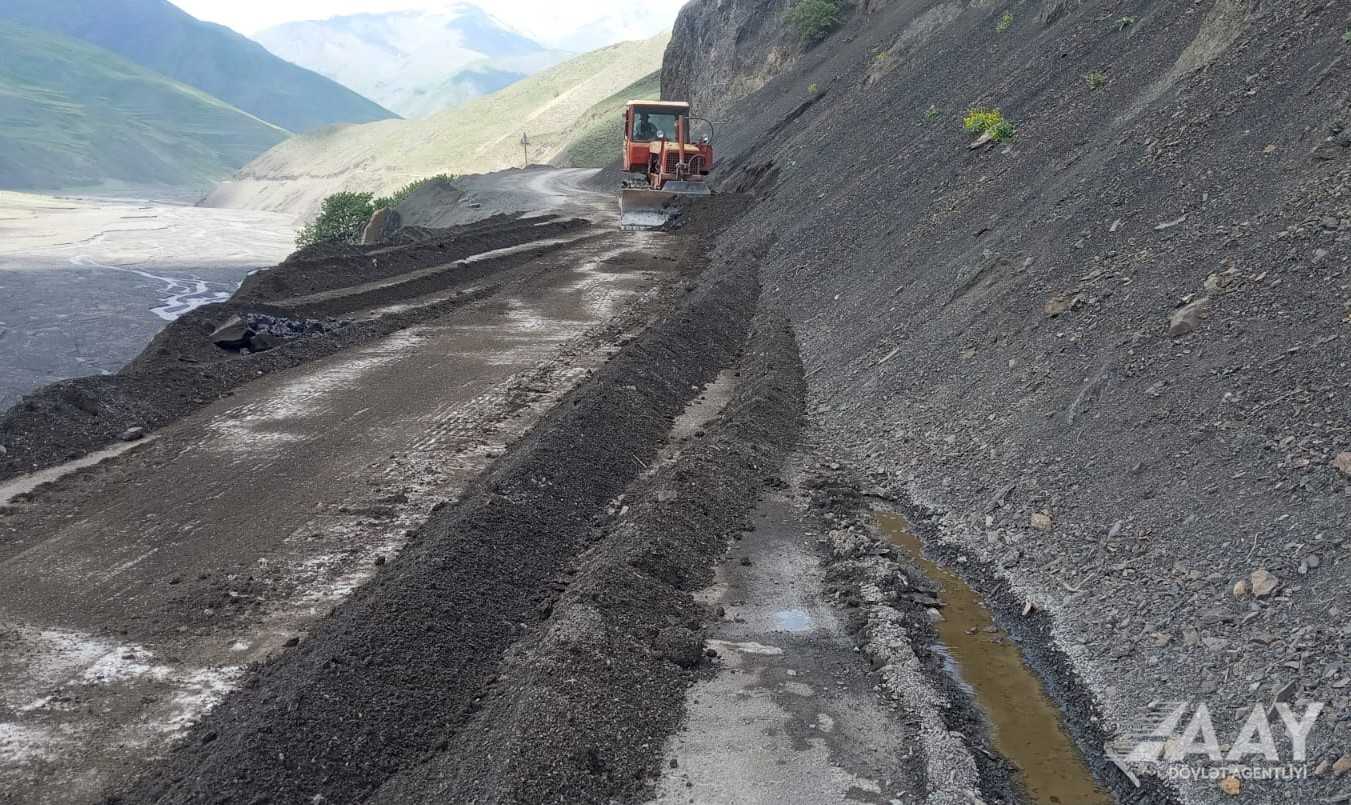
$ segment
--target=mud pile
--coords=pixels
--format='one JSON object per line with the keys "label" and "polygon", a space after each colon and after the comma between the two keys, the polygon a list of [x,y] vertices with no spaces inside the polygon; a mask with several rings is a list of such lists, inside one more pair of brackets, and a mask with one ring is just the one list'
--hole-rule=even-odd
{"label": "mud pile", "polygon": [[[1082,4],[1058,0],[1009,6],[903,1],[846,5],[842,26],[815,47],[804,48],[782,21],[788,2],[695,0],[683,11],[667,54],[662,90],[718,115],[721,188],[751,192],[759,203],[721,238],[725,249],[764,243],[766,299],[784,306],[798,331],[816,426],[884,490],[928,514],[932,545],[966,561],[971,580],[1005,606],[1004,619],[1016,619],[1027,601],[1049,616],[1047,670],[1087,686],[1109,739],[1129,733],[1156,700],[1206,700],[1231,739],[1254,704],[1325,702],[1327,711],[1309,739],[1310,780],[1246,783],[1256,801],[1300,803],[1347,793],[1329,769],[1351,746],[1351,689],[1344,659],[1351,650],[1351,459],[1351,334],[1351,58],[1348,11],[1337,4],[1242,2]],[[979,143],[962,125],[972,107],[996,108],[1017,130],[1011,141]],[[1213,781],[1183,786],[1192,802],[1227,798]]]}
{"label": "mud pile", "polygon": [[[635,796],[659,773],[663,741],[680,721],[685,689],[704,661],[699,633],[709,616],[693,599],[759,490],[792,444],[801,419],[803,383],[792,334],[780,317],[756,310],[760,292],[754,259],[737,259],[708,270],[670,311],[558,404],[454,505],[444,507],[413,534],[409,546],[290,652],[261,669],[195,728],[179,750],[126,795],[125,801],[411,801],[604,802]],[[698,392],[726,368],[740,373],[732,400],[698,440],[657,465],[675,420]],[[692,248],[676,248],[671,256],[694,266],[699,257]]]}

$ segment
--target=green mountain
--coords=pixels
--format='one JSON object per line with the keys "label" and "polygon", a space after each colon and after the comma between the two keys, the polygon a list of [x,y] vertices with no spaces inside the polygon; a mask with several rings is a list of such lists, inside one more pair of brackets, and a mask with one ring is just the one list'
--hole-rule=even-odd
{"label": "green mountain", "polygon": [[[208,205],[274,210],[308,217],[328,194],[345,190],[387,193],[416,179],[443,173],[476,173],[521,166],[524,156],[520,141],[523,132],[530,138],[530,162],[545,164],[557,156],[585,127],[598,127],[597,106],[630,90],[635,83],[659,69],[669,33],[646,40],[622,43],[584,54],[515,83],[495,93],[423,119],[383,121],[309,133],[287,140],[250,163],[233,179],[218,186],[207,198]],[[619,128],[618,111],[611,114],[609,126]]]}
{"label": "green mountain", "polygon": [[165,0],[3,0],[0,4],[0,19],[82,40],[118,54],[132,62],[199,89],[257,117],[292,131],[305,131],[336,123],[361,123],[393,117],[391,112],[329,79],[276,57],[262,46],[225,27],[197,20]]}
{"label": "green mountain", "polygon": [[655,71],[594,105],[579,118],[568,141],[550,163],[559,167],[596,168],[606,167],[620,159],[623,148],[623,132],[619,122],[629,100],[660,99],[660,71]]}
{"label": "green mountain", "polygon": [[285,138],[289,133],[193,88],[171,80],[89,44],[58,35],[0,22],[0,187],[15,189],[53,189],[106,183],[153,184],[205,187]]}

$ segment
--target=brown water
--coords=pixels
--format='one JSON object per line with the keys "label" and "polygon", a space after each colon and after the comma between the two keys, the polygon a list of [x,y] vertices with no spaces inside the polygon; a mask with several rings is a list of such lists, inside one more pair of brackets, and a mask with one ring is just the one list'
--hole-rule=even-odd
{"label": "brown water", "polygon": [[1061,715],[1023,659],[1018,647],[997,626],[980,596],[957,575],[924,557],[922,544],[901,515],[878,512],[876,522],[891,542],[904,550],[930,579],[941,586],[944,619],[935,626],[963,681],[973,690],[976,701],[992,725],[994,748],[1017,767],[1030,802],[1039,805],[1111,805],[1115,800],[1098,785],[1065,730]]}

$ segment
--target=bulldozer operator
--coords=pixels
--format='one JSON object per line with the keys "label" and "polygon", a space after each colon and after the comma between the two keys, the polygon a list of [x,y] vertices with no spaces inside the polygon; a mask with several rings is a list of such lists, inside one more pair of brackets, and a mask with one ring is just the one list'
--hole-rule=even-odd
{"label": "bulldozer operator", "polygon": [[639,120],[634,132],[634,139],[640,141],[644,140],[649,141],[657,139],[662,136],[662,131],[651,121],[649,112],[641,112],[639,116]]}

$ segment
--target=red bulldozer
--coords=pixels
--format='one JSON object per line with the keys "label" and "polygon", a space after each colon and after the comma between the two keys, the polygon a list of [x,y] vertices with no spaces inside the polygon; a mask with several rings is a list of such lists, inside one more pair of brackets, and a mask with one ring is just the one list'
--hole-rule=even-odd
{"label": "red bulldozer", "polygon": [[635,100],[627,103],[624,115],[624,140],[623,169],[627,174],[621,192],[620,208],[622,229],[651,229],[663,226],[675,212],[677,199],[706,196],[711,193],[706,181],[713,163],[713,151],[707,135],[694,142],[690,134],[690,103],[684,102]]}

